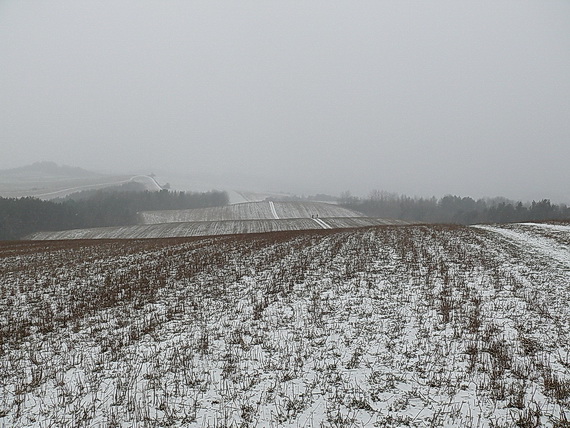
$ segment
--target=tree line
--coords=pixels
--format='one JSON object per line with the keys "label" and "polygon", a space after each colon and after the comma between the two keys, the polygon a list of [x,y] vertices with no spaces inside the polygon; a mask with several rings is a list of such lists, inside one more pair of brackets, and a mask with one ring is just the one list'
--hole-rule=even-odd
{"label": "tree line", "polygon": [[349,192],[344,192],[339,199],[339,204],[372,217],[379,217],[429,223],[475,224],[480,223],[502,223],[532,221],[559,220],[570,220],[570,208],[564,204],[554,204],[548,199],[526,203],[519,201],[513,201],[503,198],[488,198],[476,200],[470,197],[463,197],[448,195],[438,199],[434,197],[430,198],[413,197],[378,191],[374,191],[366,198],[353,197]]}
{"label": "tree line", "polygon": [[198,208],[227,205],[229,201],[228,193],[220,191],[198,192],[181,192],[162,190],[157,192],[143,191],[128,191],[122,190],[101,190],[80,192],[60,200],[46,201],[31,197],[17,198],[0,198],[0,240],[9,240],[20,239],[32,233],[40,231],[62,230],[97,227],[131,225],[138,224],[138,212],[150,210],[164,210]]}

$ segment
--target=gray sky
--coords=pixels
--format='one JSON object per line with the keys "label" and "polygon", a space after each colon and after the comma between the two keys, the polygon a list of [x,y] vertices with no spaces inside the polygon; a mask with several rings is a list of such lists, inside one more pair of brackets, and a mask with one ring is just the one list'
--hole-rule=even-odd
{"label": "gray sky", "polygon": [[328,1],[156,1],[0,0],[0,168],[9,168],[45,160],[92,169],[123,172],[147,169],[225,177],[229,189],[243,176],[267,189],[309,193],[350,191],[364,195],[374,188],[425,196],[450,194],[570,201],[570,2],[566,1]]}

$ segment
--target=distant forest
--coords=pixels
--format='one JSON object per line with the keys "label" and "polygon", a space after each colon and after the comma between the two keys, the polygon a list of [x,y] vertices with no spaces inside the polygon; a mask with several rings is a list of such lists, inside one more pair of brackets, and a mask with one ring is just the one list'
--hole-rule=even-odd
{"label": "distant forest", "polygon": [[481,199],[475,200],[469,197],[447,196],[440,199],[434,198],[416,198],[379,191],[375,191],[367,198],[360,198],[351,196],[350,192],[344,192],[339,199],[339,204],[343,206],[360,212],[372,217],[378,217],[430,223],[474,224],[481,223],[502,223],[527,221],[570,220],[570,208],[563,204],[559,205],[553,204],[547,199],[526,204],[509,200],[504,198]]}
{"label": "distant forest", "polygon": [[138,224],[138,211],[200,208],[227,205],[229,201],[227,193],[219,191],[201,192],[177,192],[165,190],[156,192],[127,190],[123,188],[84,191],[71,195],[65,199],[46,201],[31,197],[19,198],[0,198],[0,240],[9,240],[20,239],[32,233],[40,231],[61,230],[97,227],[129,225]]}

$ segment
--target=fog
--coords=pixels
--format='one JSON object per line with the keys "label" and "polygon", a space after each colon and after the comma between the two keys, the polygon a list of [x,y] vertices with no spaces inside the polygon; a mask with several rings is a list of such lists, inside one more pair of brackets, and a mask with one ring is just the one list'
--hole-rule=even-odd
{"label": "fog", "polygon": [[548,198],[570,203],[570,2],[564,1],[312,1],[48,1],[0,0],[0,169],[10,168],[45,160],[106,172],[154,171],[157,175],[181,174],[229,189],[246,186],[259,190],[338,194],[346,189],[365,196],[372,188],[421,196],[452,194],[477,197],[499,195],[524,200]]}

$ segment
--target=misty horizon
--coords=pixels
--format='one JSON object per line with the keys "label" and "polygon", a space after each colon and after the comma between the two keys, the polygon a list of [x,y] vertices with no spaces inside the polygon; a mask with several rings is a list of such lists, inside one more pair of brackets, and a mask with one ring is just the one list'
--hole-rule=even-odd
{"label": "misty horizon", "polygon": [[[315,196],[332,197],[340,200],[347,197],[361,200],[383,198],[390,199],[404,197],[416,200],[427,200],[432,199],[441,200],[446,197],[468,198],[493,204],[501,202],[510,203],[522,202],[525,206],[529,206],[533,203],[548,200],[555,204],[569,205],[568,201],[539,197],[528,199],[516,199],[503,195],[482,195],[445,193],[428,195],[406,194],[378,188],[369,190],[362,193],[354,192],[350,189],[329,193],[318,190],[312,193],[303,191],[296,192],[290,186],[286,189],[264,181],[265,185],[260,185],[259,178],[246,176],[228,177],[209,175],[185,176],[150,168],[128,171],[91,170],[80,167],[62,164],[51,161],[40,161],[18,167],[0,170],[0,180],[10,176],[11,171],[16,172],[16,177],[21,177],[25,181],[30,180],[30,176],[23,177],[20,171],[31,171],[35,174],[43,172],[48,180],[52,180],[63,173],[69,173],[71,179],[80,177],[84,174],[91,176],[95,175],[111,179],[118,178],[151,176],[166,189],[178,192],[195,192],[224,191],[229,193],[230,204],[245,202],[240,192],[252,193],[257,197],[284,198],[314,198]],[[78,187],[77,193],[81,191],[82,187]],[[50,170],[56,174],[50,176]],[[230,181],[232,186],[226,186]]]}
{"label": "misty horizon", "polygon": [[350,192],[363,196],[376,189],[412,196],[439,197],[449,194],[477,198],[498,196],[526,201],[548,198],[556,202],[570,203],[570,120],[570,3],[559,1],[545,2],[485,1],[467,5],[444,0],[425,4],[411,2],[309,3],[215,2],[87,2],[56,1],[44,4],[9,1],[0,4],[0,88],[0,143],[2,150],[0,169],[15,168],[43,160],[105,173],[155,172],[159,176],[203,178],[201,185],[230,189],[246,186],[261,190],[306,194]]}

